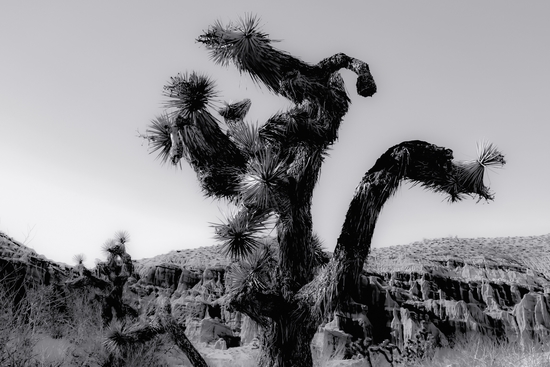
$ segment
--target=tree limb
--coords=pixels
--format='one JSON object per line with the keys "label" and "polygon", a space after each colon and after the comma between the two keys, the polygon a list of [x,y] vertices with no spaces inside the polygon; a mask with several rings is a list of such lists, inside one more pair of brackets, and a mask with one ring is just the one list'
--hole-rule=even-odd
{"label": "tree limb", "polygon": [[[326,315],[332,313],[335,309],[343,307],[350,299],[358,296],[359,276],[370,250],[372,237],[377,219],[384,204],[395,192],[403,180],[409,180],[433,191],[445,193],[453,200],[461,200],[465,195],[478,195],[489,200],[488,190],[483,184],[483,180],[478,180],[474,184],[467,180],[467,175],[463,174],[462,163],[453,161],[452,151],[423,141],[407,141],[388,149],[365,175],[356,189],[355,194],[351,202],[332,258],[326,268],[321,271],[314,281],[304,288],[302,298],[309,298],[309,303]],[[498,162],[504,164],[503,156],[497,152]]]}

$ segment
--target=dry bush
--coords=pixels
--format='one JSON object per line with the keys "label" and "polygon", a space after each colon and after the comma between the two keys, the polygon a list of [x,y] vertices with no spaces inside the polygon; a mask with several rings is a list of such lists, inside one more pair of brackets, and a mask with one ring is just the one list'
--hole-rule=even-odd
{"label": "dry bush", "polygon": [[47,315],[47,303],[48,295],[46,291],[41,293],[37,290],[26,291],[20,274],[8,273],[1,269],[2,279],[0,279],[0,366],[26,367],[45,366],[61,366],[63,361],[45,364],[34,350],[43,327],[47,326],[50,321]]}
{"label": "dry bush", "polygon": [[[72,289],[59,285],[37,286],[31,287],[16,279],[15,274],[4,274],[0,282],[0,366],[25,367],[58,367],[81,366],[95,367],[150,366],[168,366],[161,357],[164,339],[158,338],[135,348],[122,360],[114,361],[104,347],[105,332],[101,315],[101,303],[92,289]],[[62,344],[63,350],[58,349]]]}
{"label": "dry bush", "polygon": [[403,364],[402,366],[413,367],[546,367],[550,366],[550,357],[549,348],[543,344],[533,344],[529,346],[521,346],[516,343],[506,342],[498,342],[493,339],[481,336],[477,333],[463,338],[456,342],[453,348],[438,349],[433,359],[416,363]]}

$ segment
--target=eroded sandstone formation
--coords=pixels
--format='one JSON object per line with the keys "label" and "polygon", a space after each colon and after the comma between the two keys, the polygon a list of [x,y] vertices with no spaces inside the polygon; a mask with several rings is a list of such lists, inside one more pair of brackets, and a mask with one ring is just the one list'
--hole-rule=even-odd
{"label": "eroded sandstone formation", "polygon": [[[329,355],[337,352],[345,356],[343,345],[359,338],[371,337],[376,344],[387,339],[402,347],[423,325],[441,346],[451,344],[455,335],[473,332],[520,342],[545,339],[550,333],[550,255],[550,235],[533,237],[481,239],[466,239],[450,238],[419,242],[409,245],[374,249],[364,267],[361,278],[361,296],[346,314],[339,314],[320,328],[313,345],[318,354]],[[214,247],[185,250],[135,262],[136,274],[127,283],[124,295],[126,302],[144,315],[151,315],[166,302],[170,302],[173,316],[188,328],[186,332],[193,342],[224,348],[254,344],[262,330],[247,317],[227,308],[225,276],[229,261],[219,254],[219,247]],[[38,284],[48,284],[71,276],[71,267],[53,263],[0,233],[0,269],[19,272],[26,279]]]}
{"label": "eroded sandstone formation", "polygon": [[515,341],[543,340],[550,332],[549,296],[548,292],[550,284],[542,262],[550,249],[550,236],[526,238],[478,239],[467,240],[459,239],[442,239],[391,248],[375,249],[364,270],[361,284],[363,298],[359,301],[366,307],[366,315],[372,325],[372,338],[378,341],[389,339],[400,345],[413,336],[423,323],[443,345],[456,334],[474,332]]}
{"label": "eroded sandstone formation", "polygon": [[26,286],[37,285],[47,285],[60,282],[67,278],[73,270],[72,267],[63,264],[59,264],[46,259],[43,255],[39,255],[33,250],[14,240],[0,231],[0,280],[3,282],[12,281],[16,281]]}

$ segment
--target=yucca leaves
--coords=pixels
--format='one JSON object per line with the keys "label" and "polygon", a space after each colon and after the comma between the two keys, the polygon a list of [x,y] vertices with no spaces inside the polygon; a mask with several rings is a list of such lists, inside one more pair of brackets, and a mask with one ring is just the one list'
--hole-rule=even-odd
{"label": "yucca leaves", "polygon": [[235,125],[229,129],[228,134],[232,140],[247,159],[254,157],[260,150],[264,149],[264,143],[261,138],[259,134],[259,128],[257,124],[253,125],[245,123],[235,124]]}
{"label": "yucca leaves", "polygon": [[83,265],[84,261],[86,260],[86,256],[84,254],[80,253],[73,256],[73,261],[78,265]]}
{"label": "yucca leaves", "polygon": [[115,247],[116,243],[117,242],[113,239],[107,239],[103,244],[101,248],[103,252],[107,255],[110,255],[112,251],[112,248]]}
{"label": "yucca leaves", "polygon": [[243,259],[249,256],[262,246],[264,234],[263,232],[266,228],[266,222],[270,216],[268,212],[243,208],[242,210],[231,216],[226,217],[225,222],[220,224],[214,224],[215,232],[215,238],[222,243],[222,251],[227,255],[234,259]]}
{"label": "yucca leaves", "polygon": [[116,232],[114,236],[114,240],[122,245],[124,245],[129,242],[130,238],[130,236],[128,232],[123,230]]}
{"label": "yucca leaves", "polygon": [[231,265],[226,275],[226,284],[228,288],[229,302],[230,307],[235,307],[240,311],[251,317],[250,318],[265,328],[269,325],[269,318],[274,320],[280,317],[284,305],[284,301],[279,292],[276,278],[277,268],[277,257],[276,250],[264,242],[261,247],[257,249],[247,257]]}
{"label": "yucca leaves", "polygon": [[193,72],[190,74],[178,74],[174,77],[170,77],[170,82],[164,86],[164,95],[170,99],[164,104],[168,108],[176,108],[177,114],[185,118],[189,118],[193,113],[207,109],[211,105],[213,100],[217,95],[213,81],[206,76]]}
{"label": "yucca leaves", "polygon": [[313,249],[313,257],[314,267],[322,266],[323,265],[327,263],[328,263],[330,257],[327,253],[323,248],[321,241],[318,235],[314,234],[312,237],[311,242],[311,246]]}
{"label": "yucca leaves", "polygon": [[255,157],[249,160],[246,173],[242,176],[240,184],[240,191],[244,203],[251,204],[260,209],[270,209],[275,208],[279,205],[281,192],[285,190],[285,183],[287,182],[286,165],[281,160],[278,154],[274,152],[271,149],[267,148],[258,152]]}
{"label": "yucca leaves", "polygon": [[248,15],[237,23],[230,23],[225,26],[219,21],[214,24],[196,40],[209,48],[212,61],[225,66],[232,62],[242,72],[247,72],[256,83],[261,82],[274,92],[279,91],[279,85],[285,71],[303,63],[287,54],[270,46],[272,41],[267,34],[260,30],[258,18]]}
{"label": "yucca leaves", "polygon": [[484,141],[477,144],[477,156],[476,160],[455,162],[456,170],[456,184],[460,185],[462,191],[476,194],[488,200],[492,199],[492,195],[484,184],[484,175],[487,168],[497,168],[502,167],[505,163],[504,157],[495,145],[489,142]]}
{"label": "yucca leaves", "polygon": [[228,289],[233,293],[237,293],[241,292],[246,288],[252,288],[257,292],[262,292],[272,288],[274,279],[274,274],[277,262],[272,249],[262,243],[260,243],[258,248],[240,261],[231,265],[226,278]]}
{"label": "yucca leaves", "polygon": [[128,231],[119,231],[115,233],[114,238],[105,241],[102,246],[102,251],[107,255],[107,259],[106,263],[102,263],[96,264],[99,272],[110,277],[114,276],[118,276],[122,274],[126,276],[133,274],[133,264],[130,256],[125,250],[130,238]]}
{"label": "yucca leaves", "polygon": [[164,330],[158,326],[137,324],[129,325],[129,326],[125,323],[114,320],[108,325],[107,334],[103,344],[106,350],[119,357],[125,357],[130,350],[153,339],[159,334],[164,332]]}
{"label": "yucca leaves", "polygon": [[172,160],[173,153],[172,148],[172,138],[171,134],[172,130],[172,124],[168,115],[165,113],[152,120],[148,128],[147,128],[145,137],[148,141],[151,154],[158,151],[158,157],[162,163],[166,163],[168,160]]}

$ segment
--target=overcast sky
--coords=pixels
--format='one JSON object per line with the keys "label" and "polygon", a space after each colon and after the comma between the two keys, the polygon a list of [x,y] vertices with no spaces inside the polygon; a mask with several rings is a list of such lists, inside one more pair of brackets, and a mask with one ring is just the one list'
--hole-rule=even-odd
{"label": "overcast sky", "polygon": [[488,182],[496,194],[494,203],[466,201],[450,205],[443,196],[405,184],[384,207],[372,242],[375,247],[409,243],[426,238],[542,235],[550,232],[550,173],[548,140],[550,136],[550,1],[418,1],[388,2],[360,1],[313,1],[77,1],[23,1],[0,2],[0,230],[51,259],[71,264],[73,254],[84,253],[90,265],[101,256],[100,246],[118,230],[127,230],[131,237],[129,251],[135,260],[174,250],[213,244],[211,222],[217,222],[225,205],[203,197],[192,169],[185,164],[182,171],[160,163],[136,134],[144,132],[150,120],[162,112],[162,86],[176,73],[196,70],[216,79],[221,100],[253,99],[248,121],[261,123],[288,104],[253,84],[248,76],[210,62],[208,52],[194,41],[214,20],[230,21],[251,12],[261,17],[264,31],[282,42],[275,45],[312,64],[339,51],[369,63],[379,90],[371,99],[356,96],[354,74],[343,72],[353,104],[341,127],[340,136],[324,166],[314,199],[314,225],[328,249],[333,249],[356,185],[378,157],[389,147],[404,140],[421,139],[452,149],[457,159],[474,159],[477,141],[485,139],[495,143],[507,157],[506,168],[489,173]]}

